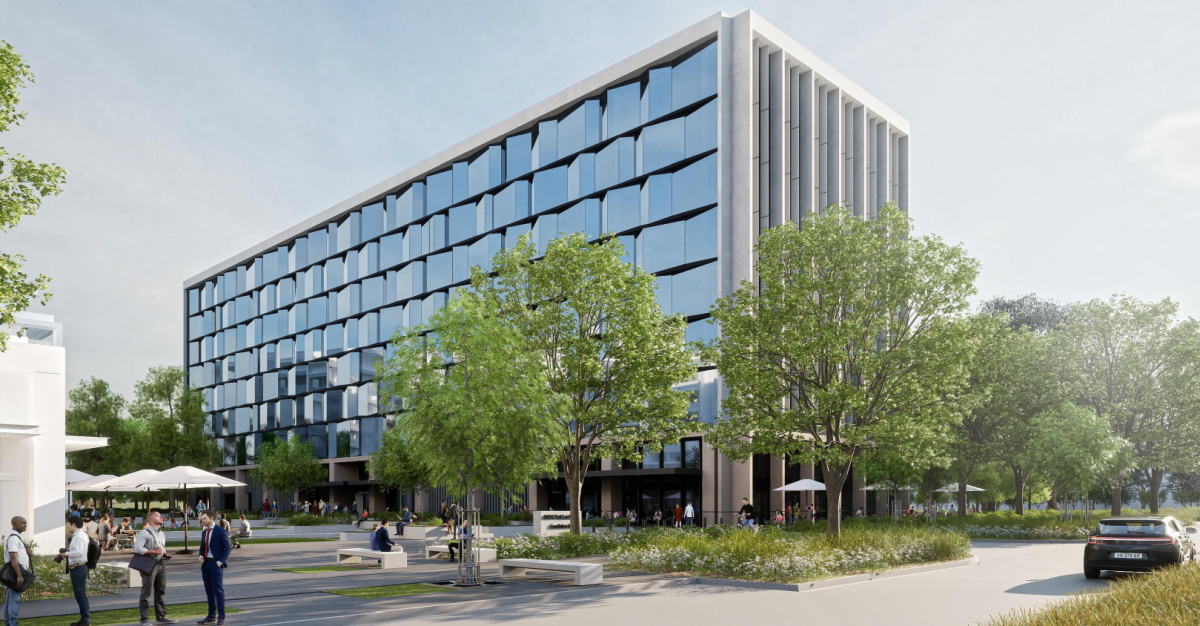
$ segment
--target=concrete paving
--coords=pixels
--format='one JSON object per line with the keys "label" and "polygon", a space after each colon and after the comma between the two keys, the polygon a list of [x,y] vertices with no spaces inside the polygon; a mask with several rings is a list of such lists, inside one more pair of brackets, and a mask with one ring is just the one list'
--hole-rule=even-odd
{"label": "concrete paving", "polygon": [[[591,623],[656,624],[681,620],[707,624],[767,623],[790,624],[798,622],[840,625],[966,625],[1014,608],[1033,607],[1080,590],[1105,587],[1106,581],[1087,581],[1081,574],[1083,543],[977,542],[974,549],[980,564],[804,592],[754,590],[721,585],[680,585],[676,577],[606,571],[603,587],[582,588],[571,585],[566,574],[542,573],[485,587],[370,601],[323,593],[327,590],[405,583],[434,583],[454,578],[454,564],[423,558],[423,542],[406,540],[401,543],[409,554],[408,569],[383,571],[376,567],[317,574],[280,573],[276,568],[333,565],[335,549],[360,542],[329,542],[246,546],[234,553],[225,577],[227,604],[247,611],[230,618],[230,626],[345,626],[349,624],[424,623],[498,624],[519,621],[532,624]],[[168,567],[168,604],[205,601],[196,557],[173,558]],[[21,617],[68,614],[76,610],[72,599],[22,603]],[[91,597],[92,610],[137,607],[137,590],[129,590],[121,596]],[[498,580],[494,563],[483,566],[484,575]],[[129,559],[127,555],[114,555],[113,560]]]}

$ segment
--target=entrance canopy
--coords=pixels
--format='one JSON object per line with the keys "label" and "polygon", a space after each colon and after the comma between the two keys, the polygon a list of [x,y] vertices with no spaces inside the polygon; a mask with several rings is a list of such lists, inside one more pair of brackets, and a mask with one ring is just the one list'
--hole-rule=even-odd
{"label": "entrance canopy", "polygon": [[810,479],[802,479],[775,489],[774,491],[792,492],[797,491],[826,491],[826,484]]}

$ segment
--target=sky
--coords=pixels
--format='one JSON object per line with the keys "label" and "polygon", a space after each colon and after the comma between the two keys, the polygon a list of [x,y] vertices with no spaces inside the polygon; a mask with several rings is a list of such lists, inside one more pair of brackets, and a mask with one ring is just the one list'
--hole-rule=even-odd
{"label": "sky", "polygon": [[54,300],[31,310],[53,314],[65,327],[69,386],[96,375],[127,396],[152,365],[181,363],[183,340],[183,280],[714,13],[754,10],[911,122],[911,204],[917,230],[963,245],[982,265],[978,298],[1032,293],[1070,303],[1123,293],[1143,299],[1173,298],[1183,315],[1200,318],[1200,281],[1196,281],[1200,170],[1200,2],[707,2],[281,2],[0,2],[0,35],[21,53],[37,77],[24,96],[25,124],[0,136],[4,148],[67,167],[66,190],[0,238],[0,250],[25,254],[27,272],[50,275]]}

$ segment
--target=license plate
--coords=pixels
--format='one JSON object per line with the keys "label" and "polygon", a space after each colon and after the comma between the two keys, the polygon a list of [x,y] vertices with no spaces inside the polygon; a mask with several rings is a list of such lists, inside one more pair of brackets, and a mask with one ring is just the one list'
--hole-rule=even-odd
{"label": "license plate", "polygon": [[1112,554],[1112,558],[1123,559],[1141,559],[1145,558],[1145,554],[1140,553],[1116,552]]}

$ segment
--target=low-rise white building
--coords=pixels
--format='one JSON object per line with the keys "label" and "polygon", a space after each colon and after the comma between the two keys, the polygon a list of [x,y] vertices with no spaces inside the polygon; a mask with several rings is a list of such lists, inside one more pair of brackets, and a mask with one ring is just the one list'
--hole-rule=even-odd
{"label": "low-rise white building", "polygon": [[[29,530],[24,538],[37,541],[39,554],[54,554],[63,543],[64,510],[68,507],[64,490],[66,452],[106,446],[107,438],[66,436],[65,432],[66,382],[62,324],[56,323],[51,315],[23,313],[17,315],[17,328],[0,329],[8,334],[7,349],[0,353],[0,527],[7,531],[11,517],[22,516],[29,521]],[[24,329],[24,336],[16,337],[18,329]]]}

